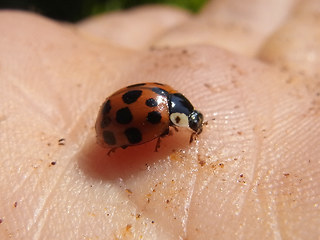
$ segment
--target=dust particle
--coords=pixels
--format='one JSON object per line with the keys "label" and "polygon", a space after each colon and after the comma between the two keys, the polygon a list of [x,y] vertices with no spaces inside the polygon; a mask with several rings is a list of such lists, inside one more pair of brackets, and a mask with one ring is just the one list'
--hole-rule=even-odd
{"label": "dust particle", "polygon": [[203,166],[207,163],[203,160],[199,160],[200,167],[201,166]]}
{"label": "dust particle", "polygon": [[61,145],[65,145],[65,138],[60,138],[58,141],[58,145],[63,146]]}
{"label": "dust particle", "polygon": [[127,224],[126,229],[126,231],[129,231],[131,229],[132,225],[131,224]]}
{"label": "dust particle", "polygon": [[182,54],[188,54],[188,51],[185,49],[183,49],[182,52]]}
{"label": "dust particle", "polygon": [[125,189],[127,193],[132,194],[132,191],[129,189]]}

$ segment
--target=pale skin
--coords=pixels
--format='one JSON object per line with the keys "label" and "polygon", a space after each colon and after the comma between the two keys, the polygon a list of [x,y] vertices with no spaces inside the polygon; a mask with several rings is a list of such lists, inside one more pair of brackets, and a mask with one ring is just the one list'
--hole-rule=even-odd
{"label": "pale skin", "polygon": [[[318,1],[272,1],[217,1],[210,3],[196,16],[175,8],[155,6],[94,18],[75,25],[62,24],[31,13],[4,11],[0,13],[0,239],[226,239],[317,239],[320,235],[320,84],[319,5]],[[189,145],[190,131],[180,129],[162,140],[159,152],[154,152],[156,140],[139,146],[118,150],[108,158],[108,150],[96,144],[94,126],[99,107],[107,96],[125,85],[153,81],[169,84],[184,94],[205,117],[208,122],[198,139]]]}

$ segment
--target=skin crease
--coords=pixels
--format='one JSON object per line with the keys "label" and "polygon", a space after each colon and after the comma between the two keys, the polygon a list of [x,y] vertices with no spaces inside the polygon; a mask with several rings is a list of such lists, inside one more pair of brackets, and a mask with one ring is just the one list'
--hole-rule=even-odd
{"label": "skin crease", "polygon": [[[246,1],[240,8],[238,1],[211,2],[198,16],[192,17],[178,9],[151,6],[120,13],[118,21],[123,18],[124,29],[139,28],[140,16],[145,19],[145,11],[153,11],[155,17],[149,19],[149,26],[155,24],[153,29],[124,40],[120,29],[113,33],[107,18],[104,34],[95,34],[95,19],[73,25],[62,24],[31,13],[8,11],[0,12],[0,185],[0,239],[262,239],[317,239],[320,234],[320,161],[320,122],[319,43],[318,26],[320,9],[318,1],[290,2],[278,6],[275,1]],[[158,153],[153,152],[156,141],[124,150],[120,149],[108,159],[106,149],[96,145],[94,126],[99,107],[107,96],[123,86],[146,81],[155,81],[169,84],[184,94],[204,115],[208,122],[199,138],[189,146],[190,132],[180,130],[163,139]],[[197,18],[210,18],[210,10],[218,15],[215,24],[220,34],[215,38],[214,27],[210,36],[205,25],[196,43],[197,35],[186,37],[189,25],[194,29],[193,21],[199,24]],[[172,23],[159,27],[159,22],[167,13]],[[261,20],[268,17],[270,12],[274,15],[266,22]],[[117,35],[122,39],[121,44],[116,44]],[[254,41],[254,50],[246,48]],[[234,28],[223,27],[227,21]],[[260,11],[265,6],[269,11]],[[244,35],[239,29],[246,29]],[[254,21],[256,16],[262,21]]]}

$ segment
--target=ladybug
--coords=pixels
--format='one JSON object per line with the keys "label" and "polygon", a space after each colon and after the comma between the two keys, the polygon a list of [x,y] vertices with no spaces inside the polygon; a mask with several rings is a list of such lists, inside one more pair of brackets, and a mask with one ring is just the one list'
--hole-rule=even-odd
{"label": "ladybug", "polygon": [[199,111],[195,110],[193,106],[187,98],[169,86],[164,84],[153,82],[148,83],[141,83],[128,86],[117,91],[107,98],[100,108],[95,127],[96,131],[98,144],[104,147],[111,148],[108,155],[120,147],[124,149],[130,146],[142,144],[157,138],[158,139],[155,150],[156,152],[160,145],[160,138],[169,134],[169,127],[174,127],[177,131],[177,127],[185,127],[191,129],[192,133],[190,139],[191,143],[194,137],[202,132],[203,122],[203,116]]}

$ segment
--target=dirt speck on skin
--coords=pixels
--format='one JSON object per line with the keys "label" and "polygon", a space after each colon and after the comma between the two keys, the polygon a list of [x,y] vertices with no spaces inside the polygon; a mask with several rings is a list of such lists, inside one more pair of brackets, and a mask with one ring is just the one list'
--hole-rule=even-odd
{"label": "dirt speck on skin", "polygon": [[14,202],[14,205],[13,205],[15,209],[18,205],[18,202]]}
{"label": "dirt speck on skin", "polygon": [[151,199],[150,200],[151,194],[152,193],[148,193],[147,195],[146,193],[146,197],[147,203],[150,203]]}
{"label": "dirt speck on skin", "polygon": [[6,120],[8,118],[4,115],[0,115],[0,123]]}
{"label": "dirt speck on skin", "polygon": [[246,183],[246,181],[245,177],[243,173],[242,173],[239,175],[240,179],[236,180],[240,183],[246,184],[244,183]]}
{"label": "dirt speck on skin", "polygon": [[132,194],[132,191],[129,189],[125,189],[126,192],[130,194]]}
{"label": "dirt speck on skin", "polygon": [[285,173],[283,174],[285,177],[289,177],[291,175],[289,173]]}
{"label": "dirt speck on skin", "polygon": [[58,141],[58,145],[61,146],[65,145],[65,143],[66,139],[64,138],[60,138]]}
{"label": "dirt speck on skin", "polygon": [[173,152],[170,156],[170,160],[173,161],[182,162],[183,161],[183,157],[177,152]]}
{"label": "dirt speck on skin", "polygon": [[203,160],[200,160],[198,161],[200,166],[202,167],[207,163]]}
{"label": "dirt speck on skin", "polygon": [[[150,65],[144,65],[145,70],[149,72],[149,71],[152,72],[156,70],[167,69],[173,69],[189,67],[191,68],[195,68],[194,63],[192,59],[192,53],[190,50],[182,49],[177,49],[162,47],[152,47],[150,48],[152,56],[155,59],[152,61],[144,61],[142,58],[142,62],[146,62],[148,63],[150,62]],[[150,60],[150,55],[146,55],[146,57]]]}
{"label": "dirt speck on skin", "polygon": [[132,236],[133,238],[132,230],[132,226],[131,224],[127,224],[125,227],[121,228],[119,233],[113,238],[116,239],[133,239]]}
{"label": "dirt speck on skin", "polygon": [[235,64],[231,64],[231,70],[235,71],[235,72],[240,75],[244,75],[247,73],[237,65]]}
{"label": "dirt speck on skin", "polygon": [[188,54],[188,50],[187,49],[183,49],[182,52],[182,54]]}
{"label": "dirt speck on skin", "polygon": [[208,83],[204,83],[204,85],[211,93],[216,94],[221,92],[226,91],[229,89],[229,86],[223,85],[216,86],[212,86],[212,85]]}
{"label": "dirt speck on skin", "polygon": [[320,115],[320,99],[315,98],[317,99],[312,100],[311,105],[308,110],[310,115],[316,116]]}
{"label": "dirt speck on skin", "polygon": [[126,231],[129,231],[132,227],[132,225],[131,224],[127,224],[126,229]]}

